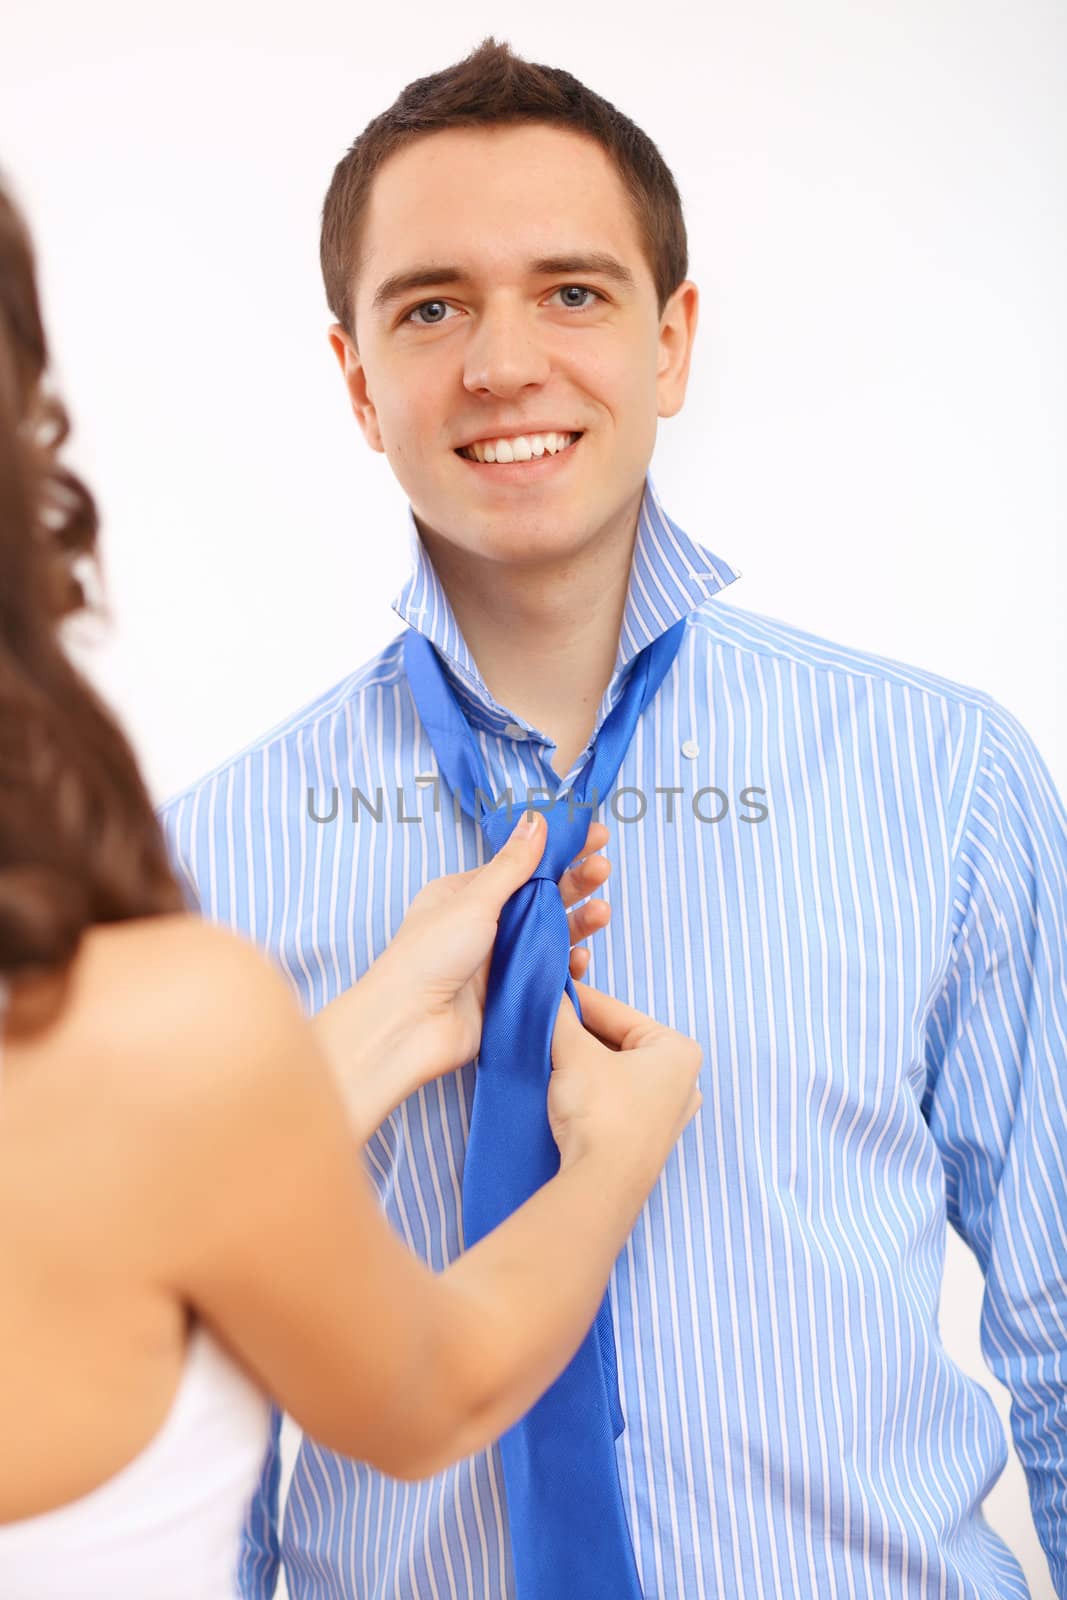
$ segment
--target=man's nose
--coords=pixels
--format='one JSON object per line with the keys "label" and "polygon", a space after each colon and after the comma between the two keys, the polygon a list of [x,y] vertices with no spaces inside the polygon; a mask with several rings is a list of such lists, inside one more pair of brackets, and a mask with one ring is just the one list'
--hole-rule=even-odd
{"label": "man's nose", "polygon": [[471,391],[487,390],[502,394],[514,392],[531,383],[543,383],[549,375],[550,365],[544,342],[539,336],[533,310],[511,306],[483,312],[465,346],[464,384]]}

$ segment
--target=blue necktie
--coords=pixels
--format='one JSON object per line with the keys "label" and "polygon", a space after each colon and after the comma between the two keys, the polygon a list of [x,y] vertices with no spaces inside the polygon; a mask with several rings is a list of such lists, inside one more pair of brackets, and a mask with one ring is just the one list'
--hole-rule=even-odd
{"label": "blue necktie", "polygon": [[[548,836],[539,869],[504,905],[492,956],[463,1180],[463,1229],[468,1247],[495,1228],[559,1170],[559,1155],[546,1115],[551,1039],[563,991],[581,1013],[569,971],[570,939],[558,880],[584,844],[591,813],[614,782],[641,712],[653,697],[683,642],[684,617],[638,655],[619,700],[600,729],[593,752],[571,787],[572,802],[537,806],[547,814]],[[500,1441],[518,1600],[643,1600],[623,1502],[614,1441],[623,1431],[610,1300],[606,1293],[596,1319],[574,1358],[550,1389]],[[416,707],[434,749],[441,775],[466,813],[478,822],[493,853],[507,840],[516,819],[508,804],[494,810],[482,755],[430,641],[411,629],[404,640],[405,667]]]}

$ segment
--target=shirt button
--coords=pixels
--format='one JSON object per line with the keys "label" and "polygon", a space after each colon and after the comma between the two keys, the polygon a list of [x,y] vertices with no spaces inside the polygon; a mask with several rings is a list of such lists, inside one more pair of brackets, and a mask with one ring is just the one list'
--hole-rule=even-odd
{"label": "shirt button", "polygon": [[688,759],[695,759],[699,754],[699,744],[694,740],[686,740],[681,747],[681,753]]}
{"label": "shirt button", "polygon": [[505,736],[512,739],[521,741],[526,740],[528,736],[526,730],[522,728],[519,724],[513,722],[506,725],[504,729]]}

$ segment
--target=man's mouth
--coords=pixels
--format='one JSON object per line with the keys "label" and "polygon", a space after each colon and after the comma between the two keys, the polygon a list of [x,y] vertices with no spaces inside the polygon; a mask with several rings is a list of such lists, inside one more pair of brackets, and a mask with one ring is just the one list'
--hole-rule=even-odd
{"label": "man's mouth", "polygon": [[498,439],[488,438],[458,449],[454,452],[466,460],[485,465],[510,465],[522,463],[532,463],[562,454],[571,449],[582,436],[580,432],[549,432]]}

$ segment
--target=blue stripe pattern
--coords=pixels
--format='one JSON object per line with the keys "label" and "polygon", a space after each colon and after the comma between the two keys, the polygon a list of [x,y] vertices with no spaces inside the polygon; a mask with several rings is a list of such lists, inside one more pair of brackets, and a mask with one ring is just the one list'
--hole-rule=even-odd
{"label": "blue stripe pattern", "polygon": [[[1042,759],[1017,719],[986,694],[714,600],[736,574],[671,521],[647,477],[615,670],[596,717],[603,724],[634,654],[685,616],[683,648],[636,732],[602,816],[612,828],[611,927],[596,939],[589,980],[703,1042],[703,1107],[680,1141],[614,1269],[611,1291],[626,1429],[616,1448],[645,1600],[805,1597],[822,1600],[1015,1600],[1029,1593],[1018,1562],[981,1517],[981,1503],[1003,1468],[1008,1447],[992,1400],[948,1359],[938,1335],[938,1308],[947,1221],[971,1244],[985,1275],[981,1330],[985,1358],[1013,1394],[1012,1429],[1059,1597],[1067,1592],[1067,817]],[[363,973],[391,936],[422,883],[484,860],[483,837],[440,783],[404,677],[401,634],[374,659],[165,806],[161,818],[191,903],[269,950],[311,1014]],[[292,1600],[503,1600],[513,1594],[500,1463],[495,1448],[420,1484],[402,1484],[303,1440],[278,1531],[276,1442],[246,1528],[241,1585],[250,1598],[271,1595],[282,1558]],[[369,1142],[369,1165],[391,1225],[438,1270],[457,1255],[472,1065],[402,1103]],[[408,510],[413,571],[394,608],[439,648],[497,790],[565,792],[546,735],[494,700],[479,676]]]}

